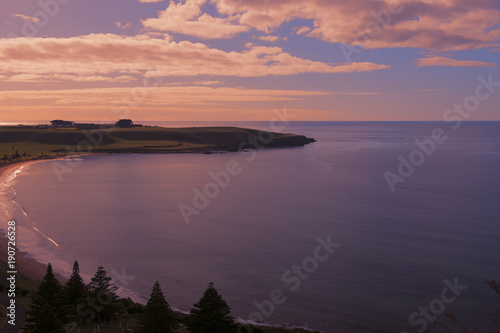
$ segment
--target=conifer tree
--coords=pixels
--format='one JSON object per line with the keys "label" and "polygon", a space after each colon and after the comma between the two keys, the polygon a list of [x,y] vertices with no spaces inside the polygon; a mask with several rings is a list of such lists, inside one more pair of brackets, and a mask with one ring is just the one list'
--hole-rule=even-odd
{"label": "conifer tree", "polygon": [[230,314],[230,308],[226,302],[218,293],[214,287],[214,283],[210,283],[208,288],[200,300],[196,303],[191,311],[188,326],[192,333],[210,333],[214,332],[223,333],[230,332],[234,327],[234,321]]}
{"label": "conifer tree", "polygon": [[70,278],[66,284],[66,288],[67,300],[70,305],[74,305],[85,296],[86,287],[82,278],[79,273],[79,266],[78,261],[75,260],[73,267],[73,271]]}
{"label": "conifer tree", "polygon": [[116,290],[118,289],[115,285],[111,284],[111,277],[108,277],[106,272],[103,266],[99,266],[93,278],[91,278],[91,282],[88,285],[89,291],[95,294],[103,293],[105,294],[109,294],[112,298],[116,299]]}
{"label": "conifer tree", "polygon": [[25,329],[30,332],[34,332],[33,330],[39,322],[44,320],[44,313],[47,313],[46,304],[49,308],[49,310],[53,312],[61,323],[65,323],[66,319],[66,312],[64,295],[62,285],[56,278],[53,273],[51,264],[49,263],[47,267],[47,272],[39,286],[38,292],[31,296],[32,306],[31,304],[31,309],[28,313],[29,317],[26,322]]}
{"label": "conifer tree", "polygon": [[64,333],[65,331],[64,327],[62,323],[54,312],[51,306],[47,303],[40,309],[39,317],[33,328],[31,332],[36,333]]}
{"label": "conifer tree", "polygon": [[111,283],[111,278],[107,276],[107,274],[103,266],[99,266],[94,276],[91,280],[87,287],[93,298],[99,302],[99,306],[102,307],[102,310],[98,312],[97,318],[99,319],[109,320],[112,316],[117,307],[116,301],[117,299],[116,291],[118,288]]}
{"label": "conifer tree", "polygon": [[73,267],[73,271],[71,276],[65,286],[65,293],[66,303],[69,311],[69,315],[76,318],[78,311],[77,312],[78,307],[85,303],[85,298],[87,294],[87,289],[85,284],[79,273],[79,263],[75,260]]}
{"label": "conifer tree", "polygon": [[168,333],[172,332],[175,325],[175,318],[173,312],[165,298],[158,281],[157,280],[153,287],[151,295],[145,308],[145,311],[140,322],[140,326],[139,331],[146,333]]}

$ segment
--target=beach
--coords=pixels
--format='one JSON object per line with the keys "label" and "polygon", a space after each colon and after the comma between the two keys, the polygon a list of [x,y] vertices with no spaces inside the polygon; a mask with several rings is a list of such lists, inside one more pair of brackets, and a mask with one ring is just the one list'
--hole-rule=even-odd
{"label": "beach", "polygon": [[[28,279],[36,281],[41,281],[46,272],[47,266],[33,259],[25,257],[29,254],[27,252],[16,252],[16,269],[18,273]],[[1,252],[0,265],[1,267],[7,269],[7,240],[3,232],[0,239],[0,254]],[[59,281],[63,282],[67,280],[63,278],[63,277],[56,273],[55,274]]]}
{"label": "beach", "polygon": [[[17,251],[15,256],[16,262],[16,269],[19,274],[31,280],[41,281],[47,270],[47,266],[31,258],[28,258],[29,253]],[[20,168],[27,165],[42,162],[47,160],[32,160],[11,164],[0,168],[0,186],[3,186],[5,178]],[[5,232],[0,232],[0,266],[7,269],[7,259],[8,247],[7,245],[8,241]],[[62,282],[66,281],[63,277],[56,273],[57,278]]]}

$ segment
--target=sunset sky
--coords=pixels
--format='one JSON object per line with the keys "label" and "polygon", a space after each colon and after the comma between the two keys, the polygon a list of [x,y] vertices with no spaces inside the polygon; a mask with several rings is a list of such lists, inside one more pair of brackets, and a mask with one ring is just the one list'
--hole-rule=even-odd
{"label": "sunset sky", "polygon": [[[186,0],[182,1],[136,0],[0,0],[0,121],[50,120],[58,118],[80,121],[104,121],[127,117],[137,120],[269,120],[273,115],[272,110],[285,108],[299,120],[442,120],[446,110],[474,95],[479,75],[500,83],[500,0]],[[500,86],[496,90],[467,120],[500,120]]]}

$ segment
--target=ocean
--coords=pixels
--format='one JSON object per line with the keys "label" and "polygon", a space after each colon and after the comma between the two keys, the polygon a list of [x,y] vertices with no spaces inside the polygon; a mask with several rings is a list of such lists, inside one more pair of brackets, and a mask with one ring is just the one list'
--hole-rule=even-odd
{"label": "ocean", "polygon": [[[69,277],[73,261],[78,259],[84,279],[88,282],[98,266],[103,265],[123,296],[142,302],[146,300],[155,281],[159,280],[170,306],[187,312],[212,282],[231,307],[233,316],[243,322],[259,321],[266,324],[309,328],[325,332],[445,332],[435,321],[450,324],[443,313],[454,313],[471,331],[475,325],[483,332],[493,330],[491,311],[500,301],[485,281],[500,278],[500,122],[469,122],[456,129],[444,122],[290,122],[283,131],[314,137],[318,142],[303,147],[216,154],[120,155],[88,156],[65,160],[43,162],[25,166],[3,184],[0,195],[4,211],[3,222],[12,217],[16,222],[19,248],[41,262],[51,262],[57,271]],[[221,125],[268,129],[267,122],[215,123],[143,123],[167,126],[206,126]]]}

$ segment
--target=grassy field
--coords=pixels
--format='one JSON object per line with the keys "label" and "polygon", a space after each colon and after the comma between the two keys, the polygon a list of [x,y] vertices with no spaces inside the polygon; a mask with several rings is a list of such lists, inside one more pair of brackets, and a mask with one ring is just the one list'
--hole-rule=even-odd
{"label": "grassy field", "polygon": [[[303,136],[290,134],[264,132],[255,130],[231,127],[179,128],[146,127],[124,128],[111,128],[91,130],[83,130],[75,128],[51,128],[45,129],[6,127],[0,127],[0,159],[3,164],[8,164],[13,157],[18,161],[36,158],[80,153],[177,153],[202,152],[207,153],[219,151],[235,151],[260,147],[281,147],[302,146],[314,141]],[[14,156],[17,152],[20,156]]]}

